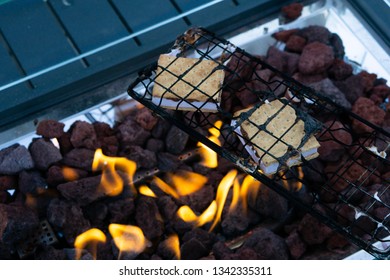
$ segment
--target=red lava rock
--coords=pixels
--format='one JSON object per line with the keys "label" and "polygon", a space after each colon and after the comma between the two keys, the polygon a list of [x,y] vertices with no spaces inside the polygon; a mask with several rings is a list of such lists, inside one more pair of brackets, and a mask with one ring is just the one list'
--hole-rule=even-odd
{"label": "red lava rock", "polygon": [[182,130],[175,126],[172,126],[168,132],[165,139],[166,151],[170,153],[175,154],[177,155],[181,153],[185,150],[187,143],[189,139],[189,135]]}
{"label": "red lava rock", "polygon": [[[248,83],[242,87],[236,92],[236,96],[240,101],[242,105],[242,106],[247,107],[254,104],[259,101],[259,97],[257,95],[254,91],[252,84],[253,83]],[[264,89],[265,91],[265,86]]]}
{"label": "red lava rock", "polygon": [[57,166],[55,165],[50,167],[47,173],[46,182],[50,185],[55,186],[61,183],[66,183],[64,182],[72,181],[86,177],[89,173],[86,171],[81,169],[63,166]]}
{"label": "red lava rock", "polygon": [[[371,99],[363,97],[359,97],[352,107],[352,112],[358,115],[369,122],[380,127],[384,121],[385,115],[386,113],[374,103]],[[368,126],[357,119],[352,119],[352,128],[358,133],[368,133],[373,132],[374,128]]]}
{"label": "red lava rock", "polygon": [[256,196],[256,198],[252,200],[256,203],[253,205],[250,203],[251,208],[258,213],[262,215],[276,219],[276,220],[284,218],[287,214],[288,210],[288,201],[277,193],[266,186],[262,185]]}
{"label": "red lava rock", "polygon": [[6,190],[16,189],[18,185],[17,186],[17,181],[18,181],[16,176],[6,175],[2,176],[0,176],[0,189],[1,191]]}
{"label": "red lava rock", "polygon": [[173,220],[174,216],[175,216],[178,209],[178,207],[174,201],[170,196],[164,195],[158,197],[157,202],[159,209],[159,211],[162,215],[164,219],[164,221],[169,221]]}
{"label": "red lava rock", "polygon": [[297,230],[293,230],[286,239],[286,243],[289,249],[290,255],[291,255],[293,259],[299,259],[305,252],[307,248],[307,247],[304,241],[303,242]]}
{"label": "red lava rock", "polygon": [[67,154],[70,151],[74,148],[70,140],[71,134],[68,132],[66,132],[63,134],[58,138],[57,139],[59,143],[60,147],[60,150],[63,155]]}
{"label": "red lava rock", "polygon": [[307,245],[314,245],[323,243],[333,232],[332,229],[331,229],[309,214],[305,214],[305,215],[302,219],[298,227],[298,231],[300,235]]}
{"label": "red lava rock", "polygon": [[75,181],[64,183],[57,186],[58,191],[67,199],[76,202],[80,205],[86,205],[106,196],[107,194],[105,190],[98,188],[101,180],[101,176],[88,177]]}
{"label": "red lava rock", "polygon": [[117,127],[119,134],[118,138],[119,138],[122,145],[137,145],[141,146],[145,144],[146,140],[150,137],[151,133],[151,132],[146,130],[138,124],[135,120],[128,118],[122,123]]}
{"label": "red lava rock", "polygon": [[303,9],[303,5],[300,3],[293,3],[282,7],[282,15],[287,19],[290,21],[294,20],[300,17]]}
{"label": "red lava rock", "polygon": [[142,230],[147,239],[150,240],[161,237],[164,231],[164,226],[161,215],[159,211],[156,203],[154,198],[146,197],[140,197],[136,206],[136,210],[135,219],[138,225]]}
{"label": "red lava rock", "polygon": [[57,120],[43,120],[38,123],[36,130],[37,134],[42,136],[45,138],[56,138],[61,137],[61,136],[64,132],[64,123],[56,121]]}
{"label": "red lava rock", "polygon": [[20,171],[30,169],[34,167],[34,162],[30,153],[27,148],[18,144],[15,144],[11,146],[4,149],[0,151],[0,174],[7,175],[11,175],[16,174]]}
{"label": "red lava rock", "polygon": [[92,171],[92,164],[95,152],[89,149],[83,148],[76,148],[67,153],[64,157],[62,161],[63,164],[68,166],[77,168],[82,169],[88,171]]}
{"label": "red lava rock", "polygon": [[135,116],[135,120],[140,126],[146,130],[151,131],[157,123],[158,122],[158,118],[157,117],[153,115],[151,110],[145,107],[138,110],[137,111]]}
{"label": "red lava rock", "polygon": [[311,75],[303,74],[298,72],[293,75],[293,78],[305,85],[309,85],[314,83],[319,82],[325,79],[326,77],[327,76],[323,73]]}
{"label": "red lava rock", "polygon": [[255,252],[262,256],[266,259],[271,260],[284,260],[288,259],[289,254],[287,244],[286,246],[285,240],[271,231],[265,228],[258,228],[253,231],[253,233],[244,241],[243,246],[244,247],[252,248]]}
{"label": "red lava rock", "polygon": [[69,245],[73,245],[76,237],[80,234],[91,228],[90,222],[84,217],[82,209],[77,204],[67,201],[59,199],[53,199],[50,203],[47,210],[47,216],[48,220],[53,227],[57,230],[63,232],[65,238]]}
{"label": "red lava rock", "polygon": [[329,77],[335,80],[339,80],[337,81],[343,80],[347,78],[352,75],[353,70],[352,66],[341,59],[335,59],[331,67],[328,69]]}
{"label": "red lava rock", "polygon": [[366,71],[362,71],[357,75],[360,76],[362,79],[363,84],[364,92],[367,92],[371,90],[372,89],[377,78],[377,75],[375,74],[369,73]]}
{"label": "red lava rock", "polygon": [[41,192],[44,191],[47,186],[46,180],[42,177],[40,173],[36,171],[23,171],[19,173],[19,179],[18,183],[19,189],[22,193],[26,194],[30,193],[31,194],[36,194]]}
{"label": "red lava rock", "polygon": [[297,53],[301,53],[306,44],[306,39],[298,35],[291,35],[288,39],[286,43],[285,49],[288,51],[294,52]]}
{"label": "red lava rock", "polygon": [[97,147],[97,136],[93,125],[85,121],[77,121],[72,125],[71,130],[71,135],[70,140],[72,144],[75,148],[85,148],[95,150]]}
{"label": "red lava rock", "polygon": [[137,164],[137,168],[152,168],[156,166],[157,166],[157,161],[156,154],[149,150],[141,148],[143,147],[137,146],[129,146],[119,153],[120,156],[123,156],[133,161]]}
{"label": "red lava rock", "polygon": [[344,236],[338,233],[335,233],[330,236],[330,237],[326,242],[326,246],[328,250],[332,251],[335,250],[339,250],[344,248],[348,246],[350,243]]}
{"label": "red lava rock", "polygon": [[297,34],[302,37],[306,39],[308,44],[315,42],[318,42],[324,44],[328,44],[332,34],[326,27],[317,25],[312,25],[301,29]]}
{"label": "red lava rock", "polygon": [[327,161],[338,161],[345,152],[345,147],[352,144],[352,136],[346,128],[342,123],[338,121],[333,122],[329,121],[324,124],[325,129],[325,133],[321,134],[321,135],[318,139],[321,145],[318,150],[320,159]]}
{"label": "red lava rock", "polygon": [[271,35],[273,36],[276,40],[281,41],[286,43],[290,37],[298,31],[298,29],[287,29],[289,30],[285,30],[279,31]]}
{"label": "red lava rock", "polygon": [[107,204],[97,201],[99,202],[92,203],[84,207],[83,208],[83,213],[86,219],[90,221],[92,227],[101,228],[105,227],[105,220],[107,216],[108,212],[108,208]]}
{"label": "red lava rock", "polygon": [[345,95],[348,101],[352,104],[354,104],[356,100],[364,95],[364,89],[363,80],[361,76],[357,75],[352,75],[343,81],[335,81],[334,83]]}
{"label": "red lava rock", "polygon": [[366,168],[362,164],[361,160],[351,162],[345,159],[341,159],[340,161],[335,164],[328,164],[325,168],[325,172],[329,179],[330,186],[334,191],[339,192],[344,191],[349,185],[351,183],[355,185],[355,189],[357,187],[361,188],[366,186],[370,183],[369,176],[370,176],[369,172],[366,172]]}
{"label": "red lava rock", "polygon": [[162,119],[159,119],[157,124],[156,124],[151,132],[152,136],[153,137],[157,139],[163,139],[166,135],[166,134],[169,130],[171,126],[172,125],[168,122]]}
{"label": "red lava rock", "polygon": [[352,106],[350,102],[346,99],[345,94],[338,89],[333,83],[330,79],[326,78],[318,82],[312,83],[308,85],[315,90],[317,92],[329,98],[336,103],[341,106],[349,110]]}
{"label": "red lava rock", "polygon": [[332,48],[322,43],[318,42],[314,42],[307,44],[304,48],[300,57],[298,66],[301,73],[306,74],[316,74],[325,72],[333,63],[334,55]]}
{"label": "red lava rock", "polygon": [[53,164],[58,162],[63,159],[59,149],[55,147],[53,143],[42,138],[39,139],[36,139],[30,144],[29,149],[32,157],[34,161],[36,167],[41,170],[46,170]]}
{"label": "red lava rock", "polygon": [[225,77],[224,82],[228,89],[233,91],[238,89],[247,81],[251,78],[253,71],[253,63],[251,62],[249,57],[237,51],[236,50],[231,57],[226,67],[225,72]]}
{"label": "red lava rock", "polygon": [[29,238],[31,236],[38,230],[39,226],[39,222],[38,215],[30,209],[26,207],[19,205],[4,204],[0,204],[0,244],[3,243],[7,245],[16,245],[17,243]]}

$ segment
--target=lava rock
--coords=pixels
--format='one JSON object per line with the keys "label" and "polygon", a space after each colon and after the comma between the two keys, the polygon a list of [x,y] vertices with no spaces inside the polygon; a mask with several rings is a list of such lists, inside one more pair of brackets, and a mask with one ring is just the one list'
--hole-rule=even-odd
{"label": "lava rock", "polygon": [[154,127],[151,132],[152,136],[153,137],[157,139],[162,139],[165,137],[171,126],[172,125],[168,122],[162,119],[159,119],[157,123]]}
{"label": "lava rock", "polygon": [[182,164],[178,157],[179,156],[173,155],[170,153],[163,152],[157,154],[157,161],[159,170],[160,170],[163,172],[167,172],[172,171],[176,169]]}
{"label": "lava rock", "polygon": [[339,81],[344,80],[353,74],[353,69],[351,65],[347,63],[343,60],[339,59],[335,59],[332,65],[328,70],[329,77],[335,80]]}
{"label": "lava rock", "polygon": [[61,249],[57,249],[51,246],[45,246],[39,250],[35,255],[35,259],[38,260],[67,260],[67,256],[65,251]]}
{"label": "lava rock", "polygon": [[258,228],[252,231],[254,232],[244,241],[243,246],[244,247],[252,248],[257,253],[262,256],[266,259],[271,260],[287,260],[289,257],[288,247],[283,238],[277,235],[271,231],[265,228]]}
{"label": "lava rock", "polygon": [[157,160],[156,155],[154,152],[141,148],[143,147],[137,146],[128,146],[118,154],[121,156],[124,156],[129,159],[133,161],[137,164],[137,168],[152,168],[156,166],[157,166]]}
{"label": "lava rock", "polygon": [[336,86],[344,93],[348,101],[352,104],[354,104],[357,99],[364,96],[364,84],[362,77],[358,75],[351,75],[346,79],[342,81],[335,81],[334,84]]}
{"label": "lava rock", "polygon": [[85,121],[77,121],[72,125],[71,130],[71,135],[70,140],[72,144],[75,148],[85,148],[89,149],[94,150],[97,148],[97,136],[93,125]]}
{"label": "lava rock", "polygon": [[272,34],[272,37],[279,41],[286,43],[291,36],[296,33],[297,33],[298,29],[290,29],[286,30],[282,30]]}
{"label": "lava rock", "polygon": [[325,72],[332,65],[334,58],[334,54],[332,48],[322,43],[318,42],[309,43],[305,46],[299,59],[298,67],[300,72],[304,74],[317,74]]}
{"label": "lava rock", "polygon": [[120,139],[121,144],[125,146],[130,145],[134,145],[143,146],[148,138],[150,137],[151,133],[150,131],[146,130],[142,127],[134,120],[130,118],[128,118],[116,128],[119,133],[117,138]]}
{"label": "lava rock", "polygon": [[62,166],[52,165],[47,172],[46,179],[47,183],[52,186],[55,186],[59,184],[67,182],[76,180],[87,177],[88,173],[87,171],[81,169],[64,166]]}
{"label": "lava rock", "polygon": [[362,71],[357,75],[360,76],[362,80],[362,84],[363,86],[364,92],[367,92],[371,90],[372,89],[377,78],[377,75],[375,74],[369,73],[366,71]]}
{"label": "lava rock", "polygon": [[[243,107],[249,107],[249,106],[254,104],[259,101],[259,97],[257,95],[254,91],[254,87],[252,86],[252,82],[248,82],[250,83],[247,83],[236,92],[236,96],[240,101]],[[260,81],[257,81],[257,85],[259,82]],[[264,85],[264,89],[265,91],[265,87]]]}
{"label": "lava rock", "polygon": [[319,154],[319,158],[326,161],[338,161],[345,152],[346,152],[345,147],[352,144],[352,136],[346,128],[341,122],[337,121],[333,122],[334,121],[329,121],[324,124],[325,130],[318,139],[321,145],[318,150]]}
{"label": "lava rock", "polygon": [[229,61],[226,66],[225,73],[225,77],[224,82],[228,89],[234,91],[240,88],[245,82],[249,81],[252,75],[253,71],[253,64],[250,58],[246,55],[236,50],[231,57]]}
{"label": "lava rock", "polygon": [[38,125],[36,129],[36,134],[43,136],[45,138],[49,138],[47,139],[61,137],[61,136],[64,132],[64,128],[65,124],[61,122],[59,122],[55,120],[43,120],[38,123]]}
{"label": "lava rock", "polygon": [[0,204],[0,241],[7,245],[15,245],[20,242],[29,238],[35,234],[39,227],[39,221],[38,216],[35,212],[28,208],[20,205]]}
{"label": "lava rock", "polygon": [[6,204],[8,203],[10,198],[10,194],[8,192],[4,190],[0,190],[0,204]]}
{"label": "lava rock", "polygon": [[159,211],[162,215],[164,219],[164,221],[168,221],[168,222],[172,220],[176,214],[178,207],[172,198],[172,197],[165,195],[161,196],[158,196],[157,203],[159,210]]}
{"label": "lava rock", "polygon": [[286,243],[289,249],[290,254],[293,259],[298,259],[306,252],[307,246],[303,240],[301,238],[297,230],[293,230],[287,237],[286,239]]}
{"label": "lava rock", "polygon": [[311,25],[300,30],[297,34],[302,37],[306,39],[308,44],[315,42],[321,43],[326,45],[330,42],[329,41],[332,36],[332,34],[326,27],[317,25]]}
{"label": "lava rock", "polygon": [[46,189],[47,185],[46,180],[42,177],[40,173],[36,171],[23,171],[19,173],[19,182],[18,180],[19,189],[22,193],[27,194],[36,194],[40,193]]}
{"label": "lava rock", "polygon": [[74,203],[60,199],[53,199],[50,203],[47,210],[47,218],[51,225],[55,227],[56,230],[63,232],[65,238],[69,245],[73,245],[76,237],[80,234],[86,231],[91,228],[90,222],[84,217],[83,212],[80,206]]}
{"label": "lava rock", "polygon": [[17,176],[7,175],[3,175],[5,176],[0,176],[0,189],[1,191],[6,190],[16,189],[18,186],[18,181]]}
{"label": "lava rock", "polygon": [[203,244],[198,240],[194,238],[191,239],[183,243],[180,248],[181,254],[181,259],[184,260],[196,260],[205,257],[209,254],[209,250],[207,250]]}
{"label": "lava rock", "polygon": [[146,145],[146,149],[155,153],[163,152],[165,147],[165,145],[163,141],[158,139],[152,138],[151,138],[147,141]]}
{"label": "lava rock", "polygon": [[109,203],[108,207],[108,211],[110,218],[110,223],[126,224],[129,223],[130,219],[134,213],[135,212],[135,208],[134,199],[130,197],[127,198],[121,199],[120,199]]}
{"label": "lava rock", "polygon": [[289,21],[292,21],[300,17],[303,9],[303,5],[300,3],[291,3],[291,4],[284,6],[283,6],[281,11],[283,16]]}
{"label": "lava rock", "polygon": [[333,48],[335,58],[342,59],[344,58],[345,54],[345,49],[342,40],[338,34],[334,33],[332,33],[332,34],[329,41],[330,44]]}
{"label": "lava rock", "polygon": [[75,148],[66,154],[63,159],[62,163],[65,165],[81,169],[88,171],[92,171],[92,165],[95,152],[89,149],[83,148]]}
{"label": "lava rock", "polygon": [[162,221],[161,215],[159,211],[156,203],[154,199],[149,197],[140,197],[136,206],[136,210],[135,219],[138,225],[142,230],[147,239],[152,240],[162,236],[164,231],[164,225]]}
{"label": "lava rock", "polygon": [[63,159],[59,149],[55,147],[53,143],[42,138],[38,139],[34,139],[32,143],[30,144],[29,149],[32,157],[34,161],[36,167],[41,170],[45,171],[53,164],[58,162]]}
{"label": "lava rock", "polygon": [[305,242],[306,244],[311,245],[321,244],[334,232],[329,227],[320,222],[320,221],[309,214],[305,214],[298,226],[298,231],[300,235]]}
{"label": "lava rock", "polygon": [[108,191],[98,187],[101,181],[101,176],[100,176],[89,177],[74,181],[61,184],[57,186],[58,191],[66,198],[76,202],[80,205],[86,205],[91,203],[95,201],[108,195]]}
{"label": "lava rock", "polygon": [[336,103],[341,106],[349,110],[350,110],[352,106],[345,96],[345,94],[338,89],[333,83],[330,79],[326,78],[318,82],[312,83],[309,86],[315,90],[317,92],[329,98]]}
{"label": "lava rock", "polygon": [[301,53],[304,48],[306,44],[306,39],[300,36],[296,35],[291,35],[287,41],[286,43],[285,50],[297,53]]}
{"label": "lava rock", "polygon": [[178,154],[182,153],[185,149],[188,141],[189,139],[189,135],[177,127],[176,126],[172,126],[168,132],[166,136],[165,142],[166,144],[166,151],[171,153],[174,154]]}
{"label": "lava rock", "polygon": [[150,131],[154,128],[158,121],[158,118],[152,114],[152,111],[145,107],[138,110],[137,111],[135,117],[135,121],[144,129]]}
{"label": "lava rock", "polygon": [[[358,115],[369,122],[380,127],[384,121],[384,119],[386,114],[384,110],[377,106],[371,99],[364,97],[359,97],[356,101],[352,107],[352,112]],[[352,119],[352,127],[356,133],[369,133],[375,130],[373,128],[368,126],[362,122],[356,119]]]}
{"label": "lava rock", "polygon": [[11,175],[19,173],[20,171],[30,169],[34,167],[34,162],[30,153],[27,148],[18,144],[15,144],[11,146],[4,149],[0,151],[0,174],[7,175]]}

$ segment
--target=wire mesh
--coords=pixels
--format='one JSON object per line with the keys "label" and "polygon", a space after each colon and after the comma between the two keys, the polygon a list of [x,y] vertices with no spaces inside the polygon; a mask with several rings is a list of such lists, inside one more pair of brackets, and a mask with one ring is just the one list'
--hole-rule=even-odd
{"label": "wire mesh", "polygon": [[[162,117],[182,129],[196,140],[201,142],[240,168],[345,236],[352,242],[378,258],[385,259],[390,257],[390,248],[380,247],[377,242],[390,242],[390,193],[389,186],[390,166],[386,151],[389,145],[389,133],[339,105],[337,100],[333,100],[305,86],[269,65],[260,57],[254,56],[203,29],[191,29],[178,38],[170,53],[168,63],[159,61],[139,73],[139,77],[128,88],[129,95]],[[220,133],[221,145],[208,139],[206,131],[212,127]],[[221,70],[224,74],[218,87],[211,85],[210,80],[214,83]],[[302,187],[311,194],[310,199],[301,196],[299,191]],[[224,123],[221,127],[214,126],[217,119]],[[198,73],[198,78],[192,77],[193,73]],[[333,155],[332,160],[326,157]]]}

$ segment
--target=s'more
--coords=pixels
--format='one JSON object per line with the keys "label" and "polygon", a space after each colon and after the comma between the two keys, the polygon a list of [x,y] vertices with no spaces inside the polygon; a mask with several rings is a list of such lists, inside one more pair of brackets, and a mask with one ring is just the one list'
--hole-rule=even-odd
{"label": "s'more", "polygon": [[193,58],[177,57],[173,55],[161,54],[158,60],[155,82],[152,93],[152,102],[155,104],[165,108],[192,111],[199,109],[203,111],[217,111],[220,103],[221,94],[221,90],[224,78],[224,72],[218,63],[212,60]]}
{"label": "s'more", "polygon": [[[301,156],[306,160],[310,160],[315,158],[319,155],[317,151],[320,145],[313,134],[314,130],[318,128],[318,122],[306,115],[306,121],[297,116],[297,112],[292,106],[277,99],[270,102],[267,101],[254,107],[241,110],[235,113],[235,119],[232,124],[241,141],[252,158],[260,167],[263,172],[268,175],[276,173],[281,166],[290,167],[301,163]],[[315,127],[306,132],[310,127],[309,123]]]}

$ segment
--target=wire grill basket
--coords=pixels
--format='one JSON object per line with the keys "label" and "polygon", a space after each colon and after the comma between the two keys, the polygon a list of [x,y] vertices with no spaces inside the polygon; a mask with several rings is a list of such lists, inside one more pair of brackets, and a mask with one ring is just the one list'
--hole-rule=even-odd
{"label": "wire grill basket", "polygon": [[[159,61],[140,72],[138,77],[128,88],[129,95],[187,133],[195,140],[201,142],[290,201],[302,208],[330,227],[346,236],[349,240],[377,258],[386,259],[390,257],[390,247],[377,246],[390,241],[390,193],[389,186],[390,166],[386,151],[389,145],[390,134],[380,127],[374,125],[340,105],[337,100],[333,100],[305,86],[264,62],[261,57],[254,56],[205,30],[196,28],[189,30],[177,39],[169,55],[170,61],[164,64]],[[220,132],[221,145],[217,144],[207,138],[207,131],[210,127]],[[208,85],[210,79],[214,80],[222,70],[224,74],[223,83],[217,88]],[[330,152],[339,154],[337,161],[329,161],[324,154]],[[190,62],[178,72],[174,68],[183,64],[181,58],[190,58]],[[203,76],[195,81],[189,73],[199,71],[203,69]],[[309,199],[301,194],[297,186],[304,188],[311,194]],[[205,68],[201,68],[204,61],[212,63]],[[161,88],[157,99],[156,93],[155,87]],[[217,120],[222,120],[222,126],[215,125]],[[269,113],[265,116],[260,115],[265,111]],[[264,74],[274,78],[264,78]]]}

